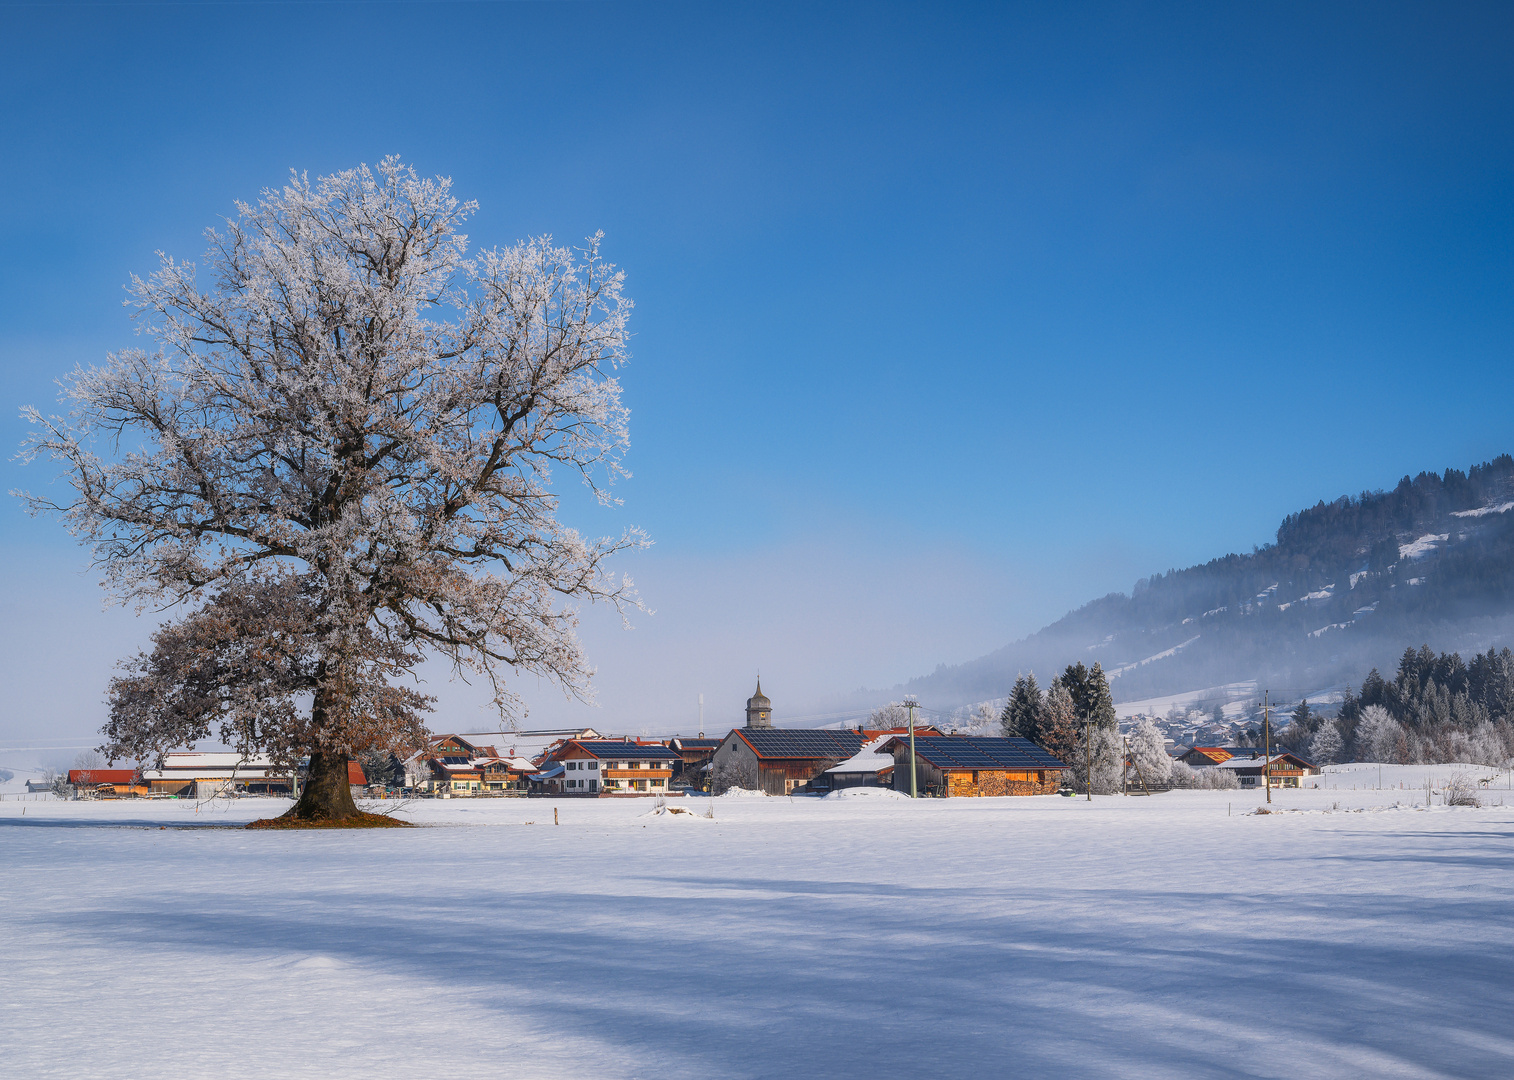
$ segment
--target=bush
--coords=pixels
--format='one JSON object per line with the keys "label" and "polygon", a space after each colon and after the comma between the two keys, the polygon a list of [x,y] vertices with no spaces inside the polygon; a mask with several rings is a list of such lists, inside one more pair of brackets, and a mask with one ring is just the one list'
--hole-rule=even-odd
{"label": "bush", "polygon": [[1465,773],[1459,773],[1454,776],[1444,789],[1443,796],[1444,804],[1450,806],[1464,806],[1477,807],[1481,805],[1477,793],[1475,781]]}
{"label": "bush", "polygon": [[1232,790],[1240,788],[1239,782],[1233,770],[1209,767],[1195,768],[1182,761],[1173,760],[1170,781],[1172,788],[1208,790]]}

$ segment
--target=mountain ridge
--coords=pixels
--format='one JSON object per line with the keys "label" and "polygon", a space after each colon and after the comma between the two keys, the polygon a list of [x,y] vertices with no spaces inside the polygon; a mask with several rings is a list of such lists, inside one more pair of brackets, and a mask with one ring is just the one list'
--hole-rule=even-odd
{"label": "mountain ridge", "polygon": [[1394,662],[1407,643],[1470,652],[1514,640],[1514,457],[1504,454],[1463,471],[1453,468],[1403,477],[1394,488],[1338,497],[1285,516],[1272,543],[1138,580],[1130,593],[1112,592],[1078,607],[1035,633],[961,664],[944,665],[886,691],[863,691],[868,701],[910,693],[942,709],[1004,696],[1017,674],[1033,672],[1043,681],[1076,660],[1102,663],[1121,702],[1247,681],[1304,691],[1359,682],[1370,669]]}

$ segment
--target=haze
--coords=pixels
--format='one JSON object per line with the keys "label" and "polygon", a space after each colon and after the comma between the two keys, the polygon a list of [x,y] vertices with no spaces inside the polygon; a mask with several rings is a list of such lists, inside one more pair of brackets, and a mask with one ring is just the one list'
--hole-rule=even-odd
{"label": "haze", "polygon": [[[397,153],[481,204],[470,235],[483,246],[545,232],[570,241],[604,229],[608,256],[629,271],[636,359],[624,374],[634,438],[622,508],[592,509],[569,490],[569,516],[588,532],[643,526],[657,546],[624,561],[652,609],[629,630],[591,610],[583,628],[599,671],[595,708],[528,686],[526,728],[585,722],[609,731],[692,732],[703,692],[707,729],[731,727],[759,669],[779,723],[825,722],[841,698],[985,653],[1143,575],[1268,542],[1284,513],[1414,472],[1486,460],[1511,448],[1511,22],[1504,5],[1306,5],[1217,13],[1203,7],[1122,5],[1046,14],[1032,7],[413,4],[88,4],[4,5],[0,53],[0,369],[5,441],[21,442],[20,405],[52,406],[57,376],[133,342],[120,285],[155,266],[154,250],[198,259],[203,229],[295,168],[320,174]],[[0,735],[9,747],[92,743],[114,660],[141,645],[160,615],[104,612],[85,554],[55,522],[27,518],[13,498],[0,518],[4,558]],[[440,731],[490,726],[476,693],[433,670]],[[45,487],[50,468],[5,462],[5,488]]]}

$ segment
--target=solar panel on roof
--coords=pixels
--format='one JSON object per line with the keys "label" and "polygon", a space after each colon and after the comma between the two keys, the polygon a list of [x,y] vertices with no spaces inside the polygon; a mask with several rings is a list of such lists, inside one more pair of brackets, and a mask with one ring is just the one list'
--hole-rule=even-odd
{"label": "solar panel on roof", "polygon": [[1067,768],[1066,764],[1026,739],[994,737],[925,736],[916,738],[916,755],[939,769],[991,769],[1034,770]]}
{"label": "solar panel on roof", "polygon": [[821,758],[826,757],[848,758],[856,754],[863,742],[862,736],[855,731],[815,729],[748,728],[741,730],[741,734],[761,757]]}
{"label": "solar panel on roof", "polygon": [[621,757],[630,759],[677,758],[677,754],[666,746],[656,745],[643,745],[611,740],[578,740],[577,744],[597,757]]}

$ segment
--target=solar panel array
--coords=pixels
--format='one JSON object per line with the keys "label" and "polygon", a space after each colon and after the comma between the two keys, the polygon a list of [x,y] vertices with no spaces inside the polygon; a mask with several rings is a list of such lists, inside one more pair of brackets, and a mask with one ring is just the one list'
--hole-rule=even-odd
{"label": "solar panel array", "polygon": [[575,740],[577,744],[598,758],[624,758],[633,760],[668,759],[678,758],[677,754],[666,746],[656,745],[643,745],[613,740]]}
{"label": "solar panel array", "polygon": [[1028,770],[1061,769],[1069,767],[1030,741],[1022,738],[939,736],[916,737],[916,756],[939,768]]}
{"label": "solar panel array", "polygon": [[863,744],[863,737],[855,731],[842,730],[757,728],[744,728],[740,732],[761,758],[835,758],[842,760],[854,756]]}

